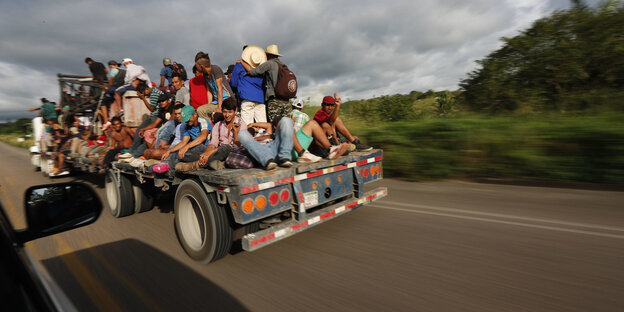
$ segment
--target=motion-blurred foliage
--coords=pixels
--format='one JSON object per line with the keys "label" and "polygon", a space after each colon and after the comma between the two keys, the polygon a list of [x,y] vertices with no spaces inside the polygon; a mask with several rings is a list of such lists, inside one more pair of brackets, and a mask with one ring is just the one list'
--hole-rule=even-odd
{"label": "motion-blurred foliage", "polygon": [[624,97],[624,5],[619,1],[604,1],[595,8],[590,8],[581,1],[577,0],[569,10],[555,12],[549,17],[538,20],[528,29],[513,38],[503,38],[503,46],[478,62],[480,68],[468,74],[468,78],[459,83],[462,89],[461,100],[474,111],[493,113],[506,112],[582,111],[604,108],[624,110],[622,98]]}
{"label": "motion-blurred foliage", "polygon": [[384,150],[384,174],[388,177],[396,177],[409,180],[421,180],[462,177],[487,177],[608,183],[624,183],[624,113],[582,117],[542,116],[537,118],[501,117],[492,118],[474,117],[435,119],[412,122],[380,123],[376,127],[358,128],[358,135],[369,144]]}

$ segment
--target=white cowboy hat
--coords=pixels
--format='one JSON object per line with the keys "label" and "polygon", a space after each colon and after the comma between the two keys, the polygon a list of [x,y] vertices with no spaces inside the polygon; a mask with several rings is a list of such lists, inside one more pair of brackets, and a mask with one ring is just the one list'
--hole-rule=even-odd
{"label": "white cowboy hat", "polygon": [[267,54],[270,54],[278,56],[282,56],[280,53],[279,55],[278,46],[274,44],[267,46],[266,51]]}
{"label": "white cowboy hat", "polygon": [[254,68],[267,61],[267,57],[266,54],[263,49],[257,46],[248,46],[243,50],[241,58],[253,68]]}

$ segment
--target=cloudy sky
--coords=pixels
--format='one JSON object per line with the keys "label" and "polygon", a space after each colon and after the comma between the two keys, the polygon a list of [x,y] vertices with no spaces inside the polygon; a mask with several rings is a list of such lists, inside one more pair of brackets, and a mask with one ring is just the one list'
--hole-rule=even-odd
{"label": "cloudy sky", "polygon": [[84,60],[87,56],[103,63],[128,57],[146,68],[152,80],[157,81],[163,57],[170,57],[190,70],[197,50],[209,53],[213,62],[223,68],[239,59],[242,46],[246,44],[264,47],[270,44],[277,44],[283,60],[298,77],[300,98],[311,98],[313,103],[319,102],[322,96],[336,92],[344,99],[357,99],[413,91],[457,89],[459,81],[476,68],[476,61],[501,45],[499,38],[513,36],[536,20],[556,10],[569,8],[568,0],[426,0],[292,1],[280,0],[212,2],[206,1],[115,1],[66,0],[54,1],[16,1],[0,0],[0,120],[35,116],[25,110],[40,105],[39,98],[58,99],[57,73],[90,75]]}

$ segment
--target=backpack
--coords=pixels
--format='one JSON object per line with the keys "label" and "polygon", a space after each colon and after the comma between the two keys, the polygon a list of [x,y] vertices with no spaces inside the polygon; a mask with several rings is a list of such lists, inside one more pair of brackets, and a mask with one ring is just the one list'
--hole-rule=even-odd
{"label": "backpack", "polygon": [[277,98],[286,99],[295,98],[297,91],[297,84],[296,77],[293,72],[288,69],[288,67],[280,62],[276,62],[278,65],[278,72],[277,79],[274,90]]}
{"label": "backpack", "polygon": [[126,74],[126,70],[124,69],[118,69],[118,70],[117,74],[113,77],[113,86],[120,86],[124,85],[125,79],[124,81]]}
{"label": "backpack", "polygon": [[172,76],[177,75],[184,81],[188,80],[187,79],[187,73],[183,65],[175,62],[173,62],[171,66],[170,64],[170,67],[172,71]]}

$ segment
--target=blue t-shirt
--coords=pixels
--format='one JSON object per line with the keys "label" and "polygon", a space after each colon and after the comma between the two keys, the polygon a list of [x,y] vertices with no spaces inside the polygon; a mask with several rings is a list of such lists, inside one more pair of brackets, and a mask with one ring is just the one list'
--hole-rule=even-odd
{"label": "blue t-shirt", "polygon": [[169,86],[173,85],[172,84],[172,80],[171,82],[173,71],[172,73],[172,69],[168,66],[164,66],[161,70],[160,74],[161,76],[165,76]]}
{"label": "blue t-shirt", "polygon": [[[184,133],[184,137],[189,136],[191,141],[197,138],[201,133],[201,131],[205,130],[212,131],[213,126],[212,125],[207,119],[200,117],[198,117],[198,125],[193,127],[188,128],[188,125]],[[210,142],[207,138],[204,144],[207,146]]]}

